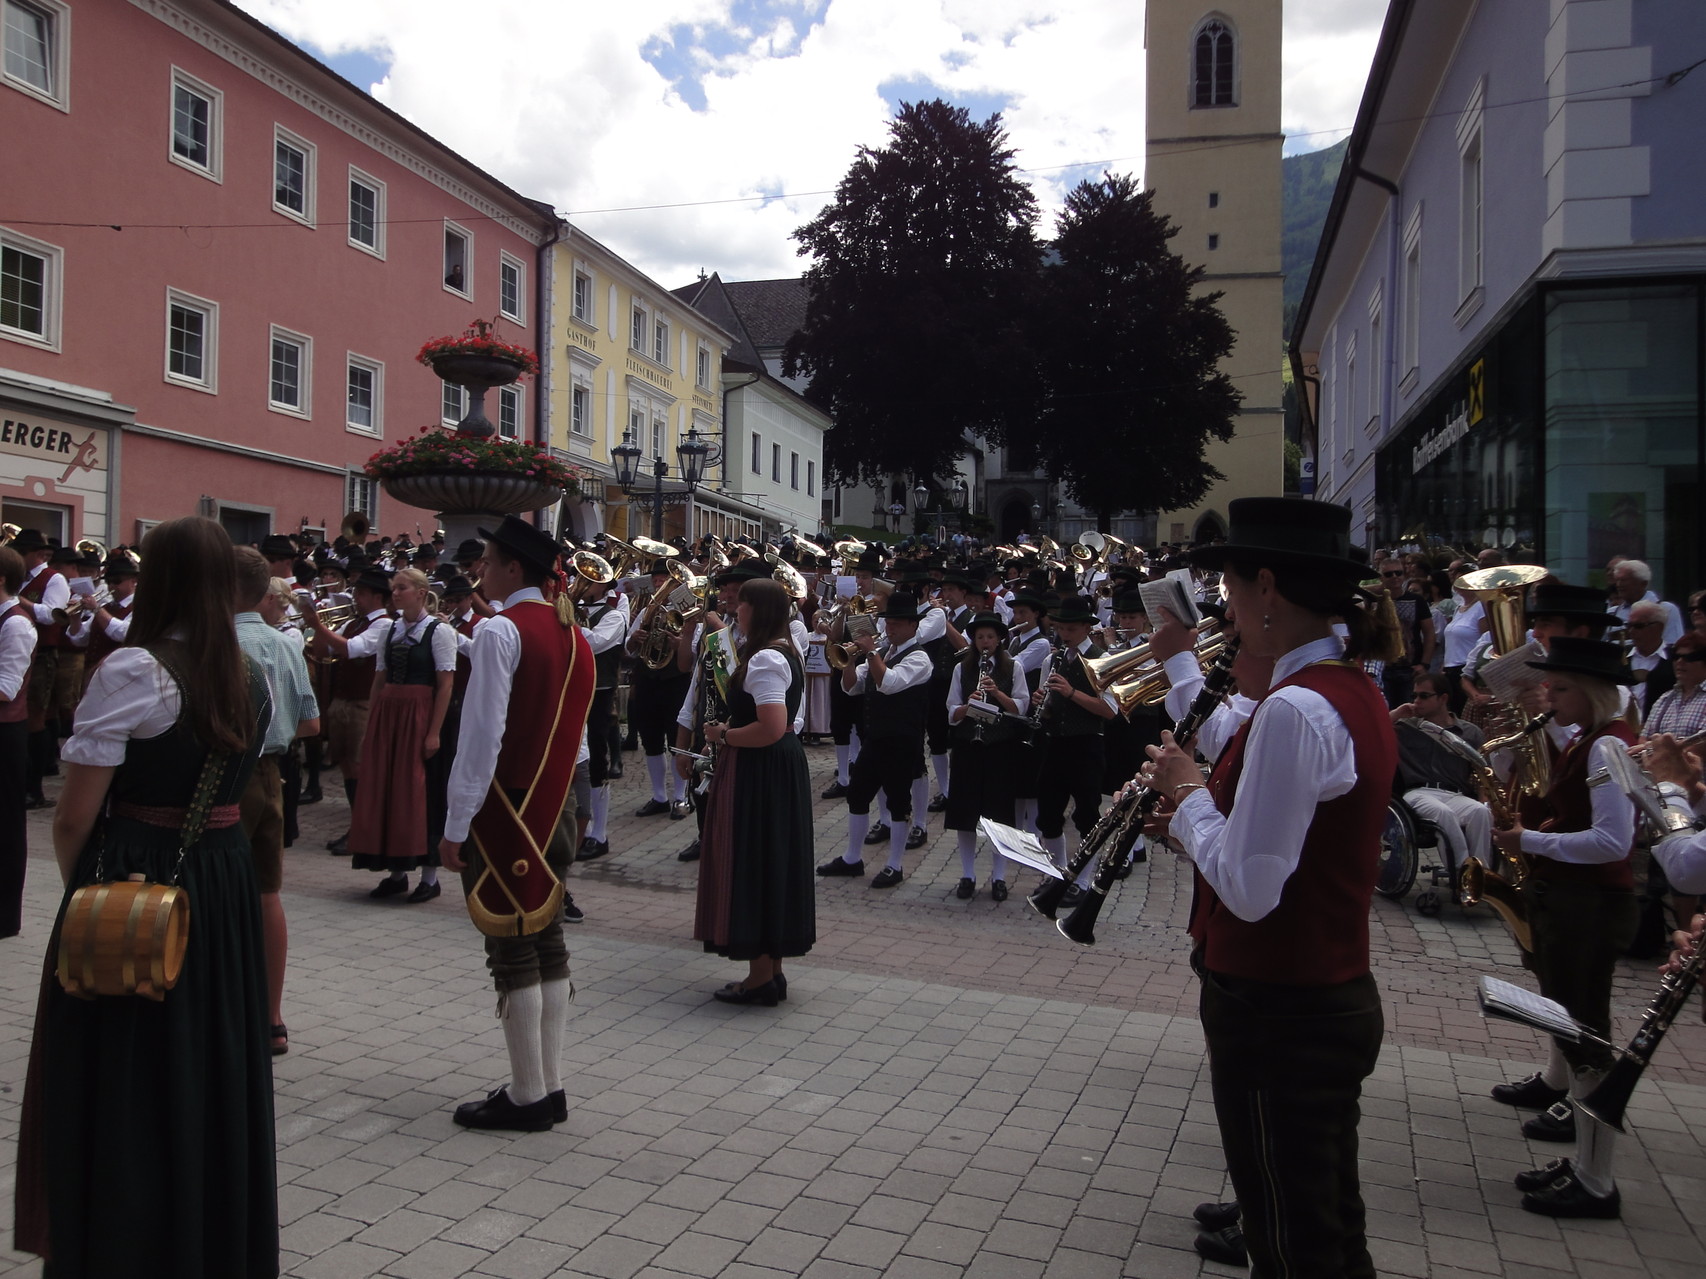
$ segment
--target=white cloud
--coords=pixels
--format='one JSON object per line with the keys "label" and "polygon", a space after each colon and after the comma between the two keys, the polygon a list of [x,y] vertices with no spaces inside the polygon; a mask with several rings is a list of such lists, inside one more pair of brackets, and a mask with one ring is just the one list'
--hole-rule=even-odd
{"label": "white cloud", "polygon": [[[982,114],[1000,102],[1020,166],[1031,170],[1048,226],[1069,179],[1058,166],[1109,163],[1116,171],[1141,171],[1143,147],[1143,10],[1129,0],[645,0],[617,5],[574,0],[361,0],[238,0],[260,19],[332,56],[367,52],[390,67],[375,96],[516,188],[572,214],[575,222],[668,286],[685,283],[702,267],[733,279],[793,275],[803,268],[788,234],[817,211],[836,183],[859,145],[882,145],[889,109],[878,88],[902,82],[920,97],[929,83]],[[1364,0],[1313,0],[1288,5],[1285,125],[1301,131],[1350,124],[1380,20]],[[690,52],[677,65],[697,78],[703,110],[645,58],[642,50],[657,42]],[[759,194],[791,193],[768,203],[703,203]],[[598,214],[583,211],[684,204],[694,206]]]}

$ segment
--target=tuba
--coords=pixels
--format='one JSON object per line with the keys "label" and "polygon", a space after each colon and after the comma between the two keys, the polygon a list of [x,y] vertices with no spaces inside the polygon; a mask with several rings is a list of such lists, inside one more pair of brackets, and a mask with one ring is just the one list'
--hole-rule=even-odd
{"label": "tuba", "polygon": [[[656,672],[675,663],[677,643],[684,627],[678,622],[682,615],[678,609],[666,607],[675,592],[660,590],[655,592],[638,627],[646,633],[636,657],[649,669]],[[666,570],[678,588],[693,589],[696,579],[690,568],[678,558],[666,559]],[[677,619],[676,624],[671,626],[671,618]]]}
{"label": "tuba", "polygon": [[[1466,574],[1453,583],[1454,588],[1484,605],[1492,638],[1491,655],[1508,655],[1524,644],[1527,630],[1524,603],[1526,589],[1549,575],[1547,570],[1539,565],[1498,566]],[[1488,736],[1515,739],[1507,744],[1514,748],[1516,764],[1506,798],[1511,807],[1521,795],[1534,796],[1544,793],[1549,783],[1550,760],[1545,739],[1527,730],[1526,718],[1518,707],[1495,702],[1480,725]]]}

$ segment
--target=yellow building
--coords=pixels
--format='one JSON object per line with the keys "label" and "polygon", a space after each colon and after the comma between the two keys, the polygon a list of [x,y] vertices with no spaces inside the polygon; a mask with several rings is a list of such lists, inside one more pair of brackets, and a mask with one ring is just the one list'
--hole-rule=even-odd
{"label": "yellow building", "polygon": [[1283,490],[1283,275],[1281,269],[1281,0],[1149,0],[1146,21],[1146,188],[1154,193],[1154,206],[1181,228],[1171,245],[1188,262],[1206,266],[1202,290],[1223,292],[1219,305],[1238,338],[1222,368],[1244,397],[1232,441],[1209,445],[1207,459],[1226,476],[1192,509],[1159,513],[1157,536],[1177,543],[1225,532],[1227,503],[1237,497],[1279,495]]}
{"label": "yellow building", "polygon": [[[729,334],[584,232],[569,226],[553,250],[551,290],[550,434],[552,447],[593,476],[587,503],[567,508],[574,535],[584,540],[604,528],[620,537],[653,536],[653,514],[644,499],[655,492],[654,460],[661,457],[667,466],[663,490],[678,499],[665,507],[663,538],[744,533],[746,513],[717,491],[725,468],[719,463],[708,465],[700,489],[686,498],[676,449],[690,430],[718,450],[723,443],[722,359],[732,341]],[[633,502],[617,486],[612,452],[629,432],[642,454]]]}

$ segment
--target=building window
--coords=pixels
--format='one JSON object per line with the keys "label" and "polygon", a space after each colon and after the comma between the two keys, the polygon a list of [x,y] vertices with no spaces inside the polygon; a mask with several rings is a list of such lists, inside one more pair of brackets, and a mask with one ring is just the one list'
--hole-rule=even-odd
{"label": "building window", "polygon": [[174,69],[172,79],[172,129],[170,158],[176,163],[219,181],[222,169],[222,92],[180,70]]}
{"label": "building window", "polygon": [[585,273],[577,270],[574,275],[572,304],[574,318],[590,325],[596,323],[594,315],[595,304],[592,278]]}
{"label": "building window", "polygon": [[382,433],[383,395],[382,364],[351,354],[348,358],[346,382],[346,425],[350,430],[377,436]]}
{"label": "building window", "polygon": [[832,496],[832,518],[839,521],[842,517],[842,489],[838,486],[833,489]]}
{"label": "building window", "polygon": [[384,228],[385,184],[351,167],[349,179],[349,194],[348,237],[350,245],[384,258]]}
{"label": "building window", "polygon": [[1207,238],[1207,246],[1209,251],[1216,251],[1219,247],[1220,237],[1218,233],[1210,233]]}
{"label": "building window", "polygon": [[444,237],[444,286],[448,290],[466,297],[472,297],[471,235],[464,229],[446,221]]}
{"label": "building window", "polygon": [[346,496],[345,507],[348,512],[360,512],[367,516],[372,527],[377,529],[377,487],[374,481],[357,471],[349,471],[346,478]]}
{"label": "building window", "polygon": [[166,354],[166,377],[168,381],[210,392],[217,390],[217,304],[173,290],[168,290],[168,314]]}
{"label": "building window", "polygon": [[[1483,284],[1483,196],[1484,192],[1483,123],[1484,81],[1478,82],[1459,120],[1457,134],[1460,158],[1459,241],[1459,300],[1464,303],[1480,300],[1474,296]],[[1469,316],[1459,313],[1458,319],[1461,324]]]}
{"label": "building window", "polygon": [[762,475],[762,448],[761,435],[754,431],[751,435],[751,445],[750,468],[752,473],[756,475]]}
{"label": "building window", "polygon": [[58,350],[60,338],[60,296],[63,253],[60,248],[0,229],[0,336]]}
{"label": "building window", "polygon": [[1346,345],[1343,398],[1345,422],[1346,458],[1350,460],[1356,445],[1354,425],[1357,414],[1361,406],[1358,396],[1358,373],[1356,336],[1353,332]]}
{"label": "building window", "polygon": [[1207,203],[1209,208],[1218,208],[1220,201],[1220,193],[1217,191],[1210,191],[1208,195]]}
{"label": "building window", "polygon": [[520,388],[512,385],[499,388],[498,403],[498,433],[500,437],[510,440],[519,440],[522,412],[522,394]]}
{"label": "building window", "polygon": [[312,144],[280,128],[276,128],[274,151],[274,190],[273,205],[276,210],[310,224],[314,221],[314,163],[315,149]]}
{"label": "building window", "polygon": [[696,385],[701,389],[708,389],[710,385],[711,354],[708,348],[702,346],[697,349],[696,372]]}
{"label": "building window", "polygon": [[1193,46],[1192,104],[1197,107],[1234,106],[1235,49],[1233,33],[1223,19],[1211,18],[1198,27]]}
{"label": "building window", "polygon": [[808,496],[815,496],[815,460],[808,460],[806,464],[806,491]]}
{"label": "building window", "polygon": [[466,392],[463,387],[448,382],[442,384],[441,395],[441,420],[443,424],[453,426],[459,423],[467,413]]}
{"label": "building window", "polygon": [[1422,283],[1421,242],[1422,206],[1418,204],[1406,226],[1403,237],[1403,258],[1401,312],[1401,360],[1402,377],[1406,382],[1418,375],[1420,335],[1420,296]]}
{"label": "building window", "polygon": [[647,348],[646,344],[647,334],[647,316],[643,308],[636,306],[632,310],[630,340],[632,349],[644,353]]}
{"label": "building window", "polygon": [[668,366],[668,352],[669,330],[668,325],[662,321],[657,321],[653,327],[653,336],[652,357],[658,364]]}
{"label": "building window", "polygon": [[506,253],[500,256],[500,274],[499,309],[503,316],[517,323],[525,324],[523,270],[521,263]]}
{"label": "building window", "polygon": [[276,411],[306,418],[311,414],[311,340],[306,336],[273,326],[271,330],[269,379],[269,407]]}
{"label": "building window", "polygon": [[779,444],[771,444],[771,478],[773,482],[780,483],[781,465],[781,449]]}
{"label": "building window", "polygon": [[1381,398],[1385,353],[1383,342],[1383,313],[1381,292],[1377,287],[1371,297],[1368,305],[1369,327],[1369,339],[1368,374],[1366,378],[1367,396],[1366,428],[1371,434],[1379,429],[1381,411]]}
{"label": "building window", "polygon": [[0,39],[4,49],[0,73],[10,86],[64,110],[69,110],[69,7],[59,0],[4,0]]}
{"label": "building window", "polygon": [[651,429],[651,449],[653,458],[662,458],[664,454],[664,446],[666,430],[666,424],[663,418],[659,417],[653,419]]}
{"label": "building window", "polygon": [[800,486],[800,458],[798,452],[790,452],[790,485],[792,489],[798,490]]}
{"label": "building window", "polygon": [[577,384],[571,389],[571,433],[584,437],[591,437],[591,393],[590,388]]}

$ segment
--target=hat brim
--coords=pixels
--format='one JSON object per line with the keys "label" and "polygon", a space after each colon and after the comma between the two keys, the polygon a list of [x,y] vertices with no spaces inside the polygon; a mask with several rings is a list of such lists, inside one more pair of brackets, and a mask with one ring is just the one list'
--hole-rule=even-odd
{"label": "hat brim", "polygon": [[520,559],[549,573],[557,568],[558,553],[553,542],[553,551],[549,558],[545,558],[542,549],[515,541],[502,535],[502,530],[495,532],[477,527],[476,532],[483,541],[496,543]]}
{"label": "hat brim", "polygon": [[1545,671],[1555,671],[1587,676],[1620,686],[1630,686],[1636,683],[1634,676],[1627,668],[1620,668],[1614,675],[1601,668],[1568,661],[1555,661],[1551,659],[1543,661],[1530,661],[1525,664],[1534,669]]}
{"label": "hat brim", "polygon": [[1227,543],[1194,548],[1187,553],[1187,562],[1193,567],[1220,571],[1230,559],[1273,568],[1283,567],[1301,569],[1334,578],[1344,578],[1348,583],[1363,580],[1369,575],[1370,565],[1360,560],[1278,549],[1270,547]]}

